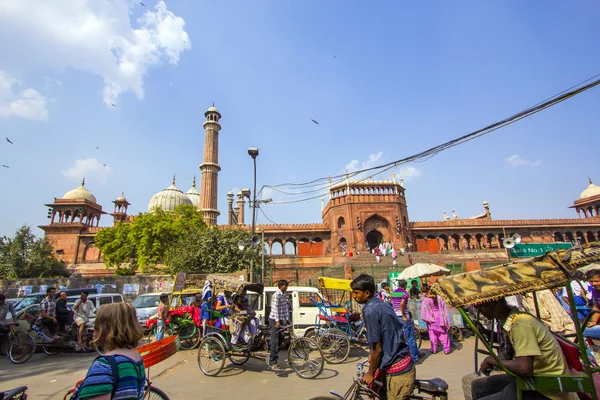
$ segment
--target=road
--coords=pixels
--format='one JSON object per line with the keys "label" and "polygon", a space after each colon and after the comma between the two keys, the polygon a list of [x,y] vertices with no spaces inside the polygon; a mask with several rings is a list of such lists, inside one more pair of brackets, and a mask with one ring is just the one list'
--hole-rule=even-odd
{"label": "road", "polygon": [[[348,388],[355,374],[357,362],[367,357],[366,350],[354,346],[348,360],[344,364],[332,365],[326,364],[323,373],[313,381],[298,378],[290,368],[277,372],[268,370],[264,362],[250,359],[244,366],[238,367],[228,363],[222,373],[217,377],[207,377],[202,374],[197,364],[197,350],[182,351],[155,367],[151,368],[150,374],[154,384],[165,391],[174,400],[182,399],[201,398],[205,400],[218,399],[237,399],[254,400],[277,397],[291,399],[306,400],[319,395],[327,395],[331,389],[343,394]],[[0,391],[22,385],[29,386],[29,399],[33,400],[60,399],[78,380],[83,379],[87,370],[96,355],[88,354],[67,353],[51,356],[41,353],[35,353],[29,361],[21,365],[14,365],[5,357],[0,357]],[[473,371],[473,358],[474,338],[467,338],[448,356],[441,352],[433,355],[427,350],[423,350],[427,355],[423,363],[417,366],[417,377],[423,379],[439,377],[447,381],[450,386],[449,400],[462,400],[461,377]],[[424,340],[422,349],[428,349],[429,342]],[[285,355],[281,354],[281,360],[285,360]]]}

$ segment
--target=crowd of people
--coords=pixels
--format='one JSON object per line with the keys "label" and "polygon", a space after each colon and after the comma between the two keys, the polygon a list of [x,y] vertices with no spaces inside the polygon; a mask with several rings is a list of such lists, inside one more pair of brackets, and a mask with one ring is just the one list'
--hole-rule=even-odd
{"label": "crowd of people", "polygon": [[[477,305],[477,311],[491,322],[498,345],[498,355],[505,369],[518,377],[527,378],[537,375],[557,375],[570,374],[565,357],[555,334],[569,335],[575,332],[574,320],[581,322],[591,310],[600,311],[600,269],[590,269],[585,276],[578,276],[570,284],[578,314],[572,315],[566,288],[538,291],[535,300],[531,294],[507,297]],[[354,279],[351,284],[354,300],[363,305],[363,316],[367,329],[367,340],[370,346],[370,367],[362,379],[365,384],[371,384],[382,375],[386,375],[387,394],[389,400],[410,398],[415,382],[415,368],[424,354],[419,354],[414,337],[414,324],[406,303],[410,297],[421,299],[420,318],[426,322],[431,343],[431,352],[436,353],[440,342],[446,355],[450,352],[448,311],[443,299],[424,286],[420,292],[415,285],[407,291],[407,282],[403,280],[396,281],[397,289],[390,293],[390,285],[384,281],[377,288],[371,276],[364,274]],[[488,355],[481,363],[478,371],[463,377],[463,392],[466,400],[493,400],[517,398],[517,379],[512,375],[504,373],[494,357]],[[578,398],[576,393],[541,391],[525,391],[523,399],[569,400]],[[600,339],[600,313],[593,313],[582,334],[587,339]]]}

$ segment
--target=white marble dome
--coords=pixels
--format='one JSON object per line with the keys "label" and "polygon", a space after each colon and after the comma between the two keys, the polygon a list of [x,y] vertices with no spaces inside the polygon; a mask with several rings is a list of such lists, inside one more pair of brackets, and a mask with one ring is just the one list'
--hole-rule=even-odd
{"label": "white marble dome", "polygon": [[193,180],[192,186],[186,193],[187,196],[195,207],[198,208],[200,207],[200,194],[198,190],[196,188],[196,181],[195,176]]}
{"label": "white marble dome", "polygon": [[174,211],[177,206],[184,204],[193,204],[189,197],[175,186],[175,177],[173,177],[173,181],[171,185],[167,188],[156,194],[150,199],[148,207],[148,211],[151,212],[155,207],[159,207],[165,211]]}
{"label": "white marble dome", "polygon": [[600,187],[592,183],[591,179],[589,179],[589,186],[582,192],[581,193],[579,198],[582,199],[590,198],[594,196],[600,195]]}
{"label": "white marble dome", "polygon": [[97,201],[95,196],[85,188],[85,177],[82,181],[81,186],[67,192],[63,197],[63,199],[75,200],[82,199],[88,200],[94,203],[98,202]]}

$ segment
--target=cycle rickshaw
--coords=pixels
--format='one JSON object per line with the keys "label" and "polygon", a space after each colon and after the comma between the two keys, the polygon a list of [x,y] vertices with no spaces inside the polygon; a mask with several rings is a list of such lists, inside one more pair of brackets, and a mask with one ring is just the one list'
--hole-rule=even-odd
{"label": "cycle rickshaw", "polygon": [[[270,331],[268,326],[258,324],[257,331],[246,343],[240,343],[232,344],[232,329],[235,318],[240,327],[251,321],[242,322],[248,314],[233,311],[233,306],[230,306],[229,323],[221,324],[220,328],[215,324],[208,325],[204,336],[198,349],[198,363],[201,370],[206,376],[216,376],[222,371],[225,365],[225,360],[229,359],[234,365],[243,365],[251,358],[258,359],[264,361],[268,360],[270,353],[269,349]],[[322,372],[324,364],[323,357],[318,345],[314,340],[304,337],[295,337],[293,325],[281,326],[280,333],[284,334],[284,339],[280,344],[280,348],[289,345],[287,361],[296,374],[302,378],[309,379],[315,378]],[[245,303],[245,307],[256,308],[259,298],[263,292],[264,288],[263,284],[242,282],[230,276],[222,275],[209,275],[206,279],[212,281],[213,299],[219,292],[230,291],[234,298],[241,296]],[[211,311],[213,318],[223,316],[215,311]]]}
{"label": "cycle rickshaw", "polygon": [[320,348],[326,361],[332,364],[342,363],[348,358],[352,343],[367,345],[366,334],[366,328],[362,321],[360,310],[357,304],[353,302],[352,297],[351,280],[321,277],[318,279],[323,301],[312,300],[319,309],[312,332],[316,336]]}
{"label": "cycle rickshaw", "polygon": [[554,252],[525,261],[514,262],[493,267],[484,270],[440,278],[432,289],[441,295],[448,304],[458,308],[463,318],[485,347],[487,351],[475,349],[475,370],[479,367],[477,359],[479,353],[492,355],[502,370],[516,378],[518,395],[517,399],[522,399],[522,391],[575,392],[582,399],[597,399],[600,387],[600,368],[592,366],[588,358],[582,334],[585,327],[575,318],[576,335],[577,343],[572,342],[566,338],[555,334],[571,374],[567,375],[535,375],[527,379],[519,377],[507,370],[488,339],[480,330],[477,322],[478,316],[473,320],[465,308],[509,296],[531,293],[537,306],[537,291],[565,286],[569,297],[572,315],[578,315],[569,282],[577,269],[600,259],[600,241],[571,249]]}

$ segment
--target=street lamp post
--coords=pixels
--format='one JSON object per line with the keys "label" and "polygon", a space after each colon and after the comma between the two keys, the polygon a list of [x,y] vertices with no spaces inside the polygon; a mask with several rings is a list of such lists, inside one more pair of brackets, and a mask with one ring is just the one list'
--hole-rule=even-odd
{"label": "street lamp post", "polygon": [[[251,147],[253,148],[248,148],[248,154],[252,157],[253,161],[254,172],[253,185],[253,191],[252,195],[253,199],[251,203],[252,211],[252,221],[251,230],[252,236],[254,236],[255,230],[256,206],[256,178],[257,174],[256,167],[256,159],[259,154],[258,148]],[[250,266],[250,282],[254,282],[253,259],[251,259]]]}

